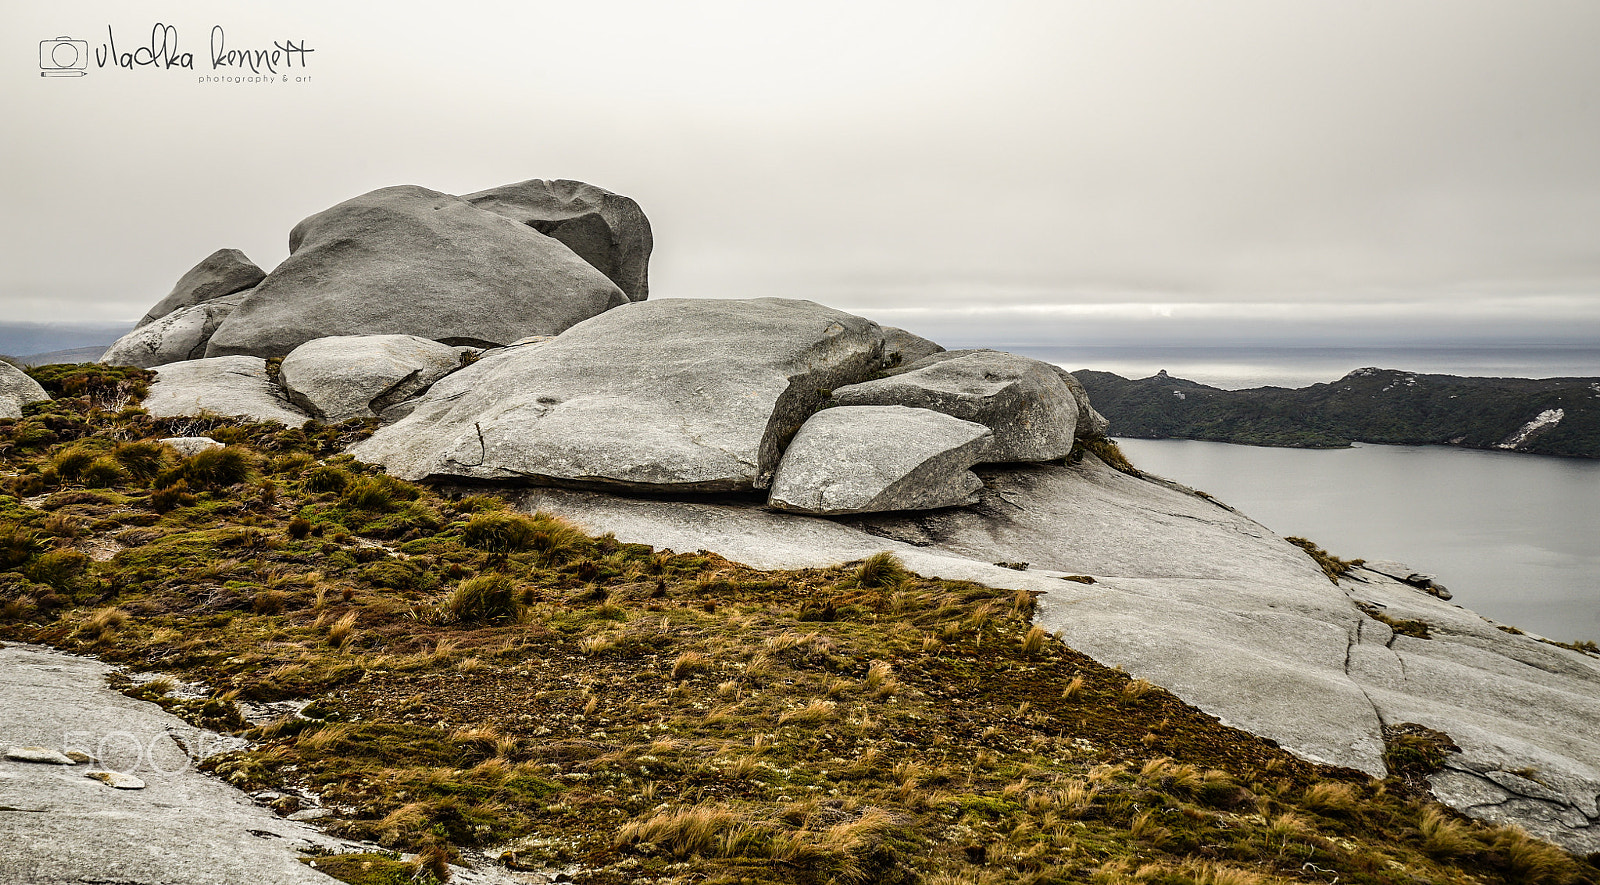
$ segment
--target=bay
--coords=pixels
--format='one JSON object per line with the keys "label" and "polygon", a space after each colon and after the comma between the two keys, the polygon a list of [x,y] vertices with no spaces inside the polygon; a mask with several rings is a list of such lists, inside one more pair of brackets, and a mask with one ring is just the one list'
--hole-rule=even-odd
{"label": "bay", "polygon": [[1257,447],[1200,441],[1118,439],[1134,466],[1207,492],[1283,535],[1307,537],[1340,558],[1395,559],[1434,576],[1454,593],[1454,602],[1497,620],[1561,641],[1600,640],[1600,461],[1424,446],[1357,445],[1348,449],[1319,450]]}

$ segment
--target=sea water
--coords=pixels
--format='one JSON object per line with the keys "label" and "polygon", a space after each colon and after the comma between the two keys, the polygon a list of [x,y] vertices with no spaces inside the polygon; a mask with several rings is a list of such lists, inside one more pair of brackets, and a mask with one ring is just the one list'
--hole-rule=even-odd
{"label": "sea water", "polygon": [[1561,641],[1600,640],[1600,461],[1430,446],[1357,445],[1347,449],[1270,448],[1198,441],[1118,439],[1134,466],[1204,491],[1247,514],[1280,535],[1307,537],[1340,558],[1393,559],[1432,575],[1454,593],[1454,602],[1505,623]]}

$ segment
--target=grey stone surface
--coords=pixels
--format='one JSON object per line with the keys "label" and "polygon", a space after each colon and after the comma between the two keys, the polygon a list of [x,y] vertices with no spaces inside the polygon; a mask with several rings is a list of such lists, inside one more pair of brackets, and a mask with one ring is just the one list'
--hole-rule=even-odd
{"label": "grey stone surface", "polygon": [[[1302,552],[1247,517],[1162,482],[1132,478],[1107,468],[1091,455],[1080,464],[977,468],[988,484],[975,507],[915,515],[883,514],[836,518],[789,515],[742,504],[625,500],[601,493],[554,489],[525,492],[518,506],[558,513],[595,532],[613,531],[620,540],[686,551],[705,549],[766,569],[830,565],[889,549],[920,574],[1042,592],[1036,622],[1061,633],[1067,645],[1164,687],[1234,726],[1268,737],[1306,758],[1382,775],[1382,725],[1413,722],[1448,733],[1463,750],[1433,785],[1441,800],[1477,818],[1518,824],[1575,852],[1600,851],[1600,659],[1513,634],[1469,611],[1372,572],[1335,587]],[[1429,622],[1432,640],[1404,638],[1363,613],[1354,603],[1381,606],[1393,617]],[[1025,573],[989,565],[1001,561],[1031,562]],[[1065,574],[1093,576],[1093,585],[1061,581]]]}
{"label": "grey stone surface", "polygon": [[47,747],[37,746],[26,746],[24,747],[9,747],[5,754],[5,759],[15,761],[41,764],[64,765],[73,765],[76,761],[58,750]]}
{"label": "grey stone surface", "polygon": [[159,442],[172,448],[182,456],[186,457],[191,456],[207,449],[223,447],[223,443],[209,437],[169,437],[158,440]]}
{"label": "grey stone surface", "polygon": [[546,342],[487,352],[479,361],[437,382],[417,403],[411,414],[350,449],[361,460],[380,464],[399,477],[453,476],[594,485],[657,491],[728,491],[768,487],[782,448],[821,402],[827,390],[870,376],[881,360],[882,332],[873,322],[809,302],[779,299],[731,300],[683,300],[638,301],[603,313]]}
{"label": "grey stone surface", "polygon": [[210,339],[220,325],[242,302],[249,292],[241,292],[172,311],[129,332],[103,352],[99,361],[109,365],[125,365],[149,368],[170,363],[203,358]]}
{"label": "grey stone surface", "polygon": [[460,198],[414,186],[384,188],[346,201],[301,221],[290,234],[290,256],[264,279],[212,336],[206,355],[284,356],[306,341],[337,335],[411,334],[455,345],[496,346],[530,335],[556,333],[628,300],[620,289],[561,242],[497,214],[476,208]]}
{"label": "grey stone surface", "polygon": [[1054,366],[1058,375],[1071,392],[1078,406],[1078,414],[1075,432],[1075,436],[1080,439],[1106,436],[1111,422],[1092,407],[1087,390],[1070,372],[1058,366]]}
{"label": "grey stone surface", "polygon": [[274,421],[298,428],[311,417],[289,403],[281,389],[267,374],[265,360],[247,356],[228,356],[167,364],[156,369],[157,377],[143,403],[144,407],[153,417],[168,417],[210,415],[242,417],[258,421]]}
{"label": "grey stone surface", "polygon": [[110,770],[97,770],[84,773],[89,778],[98,781],[116,789],[131,790],[140,790],[145,789],[146,785],[145,781],[137,776],[130,773]]}
{"label": "grey stone surface", "polygon": [[634,200],[586,183],[569,180],[543,180],[535,179],[466,195],[461,198],[482,209],[510,218],[560,241],[616,284],[632,302],[648,298],[648,260],[654,243],[648,219]]}
{"label": "grey stone surface", "polygon": [[170,293],[155,305],[135,326],[143,326],[177,311],[252,288],[266,276],[265,272],[237,249],[220,249],[204,259],[180,278]]}
{"label": "grey stone surface", "polygon": [[937,353],[945,352],[945,348],[935,342],[900,328],[887,326],[883,328],[885,336],[885,361],[894,366],[908,366],[920,360]]}
{"label": "grey stone surface", "polygon": [[988,462],[1046,461],[1065,457],[1072,449],[1079,408],[1075,399],[1052,365],[1020,356],[989,350],[940,352],[914,363],[892,376],[835,389],[831,398],[840,405],[901,405],[932,410],[986,425],[994,432],[993,442],[981,460]]}
{"label": "grey stone surface", "polygon": [[768,504],[782,510],[819,514],[841,514],[901,510],[922,510],[973,504],[983,483],[970,469],[988,445],[993,433],[985,426],[932,411],[898,406],[846,406],[823,409],[808,419],[787,447],[774,477]]}
{"label": "grey stone surface", "polygon": [[280,368],[280,380],[290,401],[317,418],[332,422],[376,416],[397,403],[407,400],[462,364],[458,349],[427,338],[408,335],[333,336],[305,342],[284,358]]}
{"label": "grey stone surface", "polygon": [[19,418],[22,414],[22,406],[28,403],[51,399],[42,387],[22,370],[4,361],[0,361],[0,418]]}
{"label": "grey stone surface", "polygon": [[0,862],[0,883],[114,882],[141,885],[216,885],[246,881],[255,885],[324,885],[333,881],[299,862],[299,852],[313,846],[346,851],[349,845],[303,825],[285,821],[254,805],[242,793],[197,771],[178,741],[194,749],[216,736],[192,728],[155,705],[134,700],[104,686],[107,665],[37,647],[10,644],[0,650],[0,742],[85,748],[107,769],[143,780],[143,790],[111,789],[86,777],[83,768],[0,762]]}

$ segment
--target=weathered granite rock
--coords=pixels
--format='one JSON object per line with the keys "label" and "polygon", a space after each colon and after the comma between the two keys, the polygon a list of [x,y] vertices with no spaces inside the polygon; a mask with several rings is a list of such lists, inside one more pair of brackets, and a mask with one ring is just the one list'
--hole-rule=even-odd
{"label": "weathered granite rock", "polygon": [[103,353],[99,361],[109,365],[125,365],[149,368],[170,363],[203,358],[210,339],[217,329],[248,295],[246,291],[174,310],[152,321],[143,323],[122,337]]}
{"label": "weathered granite rock", "polygon": [[[1372,573],[1365,581],[1332,585],[1306,555],[1252,520],[1164,481],[1117,474],[1089,454],[1080,464],[979,467],[987,485],[977,506],[929,513],[798,519],[747,503],[624,500],[594,492],[559,489],[529,490],[518,506],[563,515],[591,532],[614,532],[620,540],[685,551],[704,549],[762,568],[822,567],[889,549],[920,574],[1043,593],[1035,621],[1077,650],[1169,689],[1185,701],[1313,760],[1384,774],[1382,724],[1412,722],[1447,733],[1463,750],[1433,782],[1439,799],[1478,818],[1515,823],[1580,854],[1600,850],[1600,659],[1506,632],[1471,612]],[[1384,607],[1392,617],[1429,622],[1432,640],[1398,636],[1352,603]],[[1028,572],[1000,568],[998,561],[1030,561]],[[1065,575],[1093,575],[1092,586],[1060,580]],[[1514,773],[1529,767],[1539,769],[1537,785]]]}
{"label": "weathered granite rock", "polygon": [[204,414],[243,417],[258,421],[274,421],[298,428],[311,417],[287,401],[280,387],[269,378],[264,359],[247,356],[228,356],[166,364],[157,369],[157,377],[143,403],[150,415],[158,417],[198,416]]}
{"label": "weathered granite rock", "polygon": [[654,243],[649,222],[635,200],[583,182],[568,180],[539,180],[535,179],[466,195],[461,198],[477,207],[509,218],[558,240],[614,282],[633,302],[648,298],[647,264]]}
{"label": "weathered granite rock", "polygon": [[459,349],[429,339],[410,335],[373,335],[369,336],[337,336],[312,340],[294,349],[281,363],[280,380],[290,401],[316,417],[333,423],[358,417],[374,417],[395,404],[408,399],[461,365]]}
{"label": "weathered granite rock", "polygon": [[25,746],[23,747],[10,747],[5,754],[5,758],[10,760],[40,764],[63,765],[74,765],[74,760],[58,750],[39,746]]}
{"label": "weathered granite rock", "polygon": [[418,402],[410,415],[350,449],[360,460],[384,464],[390,473],[408,479],[447,476],[606,486],[655,491],[727,491],[768,487],[782,448],[832,389],[871,376],[882,358],[882,333],[876,323],[806,301],[757,298],[753,300],[673,300],[634,302],[604,313],[547,342],[492,351],[473,364],[438,381]]}
{"label": "weathered granite rock", "polygon": [[553,334],[629,300],[611,281],[557,240],[450,195],[414,186],[384,188],[347,201],[301,221],[290,234],[291,255],[263,280],[213,334],[206,355],[283,356],[307,341],[337,335],[412,334],[451,344],[494,346],[537,334]]}
{"label": "weathered granite rock", "polygon": [[887,362],[894,366],[906,366],[937,353],[945,352],[945,348],[930,340],[896,327],[883,327],[885,338],[885,357]]}
{"label": "weathered granite rock", "polygon": [[1453,594],[1444,585],[1437,583],[1432,575],[1419,572],[1406,564],[1390,560],[1363,561],[1361,567],[1367,571],[1376,573],[1411,586],[1444,600],[1452,600]]}
{"label": "weathered granite rock", "polygon": [[144,790],[110,790],[84,779],[81,769],[0,762],[0,824],[0,883],[123,883],[127,885],[217,885],[222,882],[255,885],[329,885],[333,880],[303,862],[301,852],[314,848],[320,853],[372,850],[282,818],[251,803],[245,795],[221,779],[202,773],[185,748],[202,754],[231,745],[231,739],[193,726],[151,704],[131,698],[106,685],[114,668],[95,659],[7,641],[0,654],[0,746],[70,742],[104,759],[99,768],[131,772],[147,784]]}
{"label": "weathered granite rock", "polygon": [[129,773],[111,770],[86,771],[86,777],[99,781],[116,789],[129,790],[140,790],[145,789],[146,785],[142,779]]}
{"label": "weathered granite rock", "polygon": [[159,440],[159,442],[172,448],[181,456],[188,457],[211,448],[223,448],[223,443],[209,437],[169,437]]}
{"label": "weathered granite rock", "polygon": [[160,301],[135,325],[140,327],[180,310],[253,288],[267,275],[237,249],[221,249],[209,256],[183,275],[169,294]]}
{"label": "weathered granite rock", "polygon": [[0,360],[0,418],[20,418],[22,414],[22,406],[28,403],[52,399],[40,385],[23,371],[10,363]]}
{"label": "weathered granite rock", "polygon": [[1066,370],[1053,365],[1058,375],[1071,392],[1078,406],[1078,414],[1075,432],[1075,438],[1082,439],[1106,436],[1111,422],[1091,406],[1089,395],[1086,389],[1078,379]]}
{"label": "weathered granite rock", "polygon": [[773,480],[768,504],[778,509],[817,514],[840,514],[903,510],[923,510],[974,504],[983,482],[969,469],[988,445],[993,433],[985,426],[928,410],[896,406],[844,406],[821,410],[800,428],[785,452]]}
{"label": "weathered granite rock", "polygon": [[1078,403],[1053,366],[1040,361],[988,349],[942,352],[920,360],[892,376],[833,390],[832,399],[842,405],[901,405],[932,410],[987,425],[994,433],[993,443],[980,460],[987,462],[1046,461],[1065,457],[1072,449],[1079,407]]}

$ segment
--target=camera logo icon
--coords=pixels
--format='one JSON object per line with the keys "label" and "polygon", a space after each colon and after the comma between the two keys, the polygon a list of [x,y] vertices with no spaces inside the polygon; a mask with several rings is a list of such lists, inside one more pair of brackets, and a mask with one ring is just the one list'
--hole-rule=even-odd
{"label": "camera logo icon", "polygon": [[86,76],[89,56],[87,42],[64,36],[52,39],[42,40],[40,44],[40,64],[42,77],[79,77]]}

